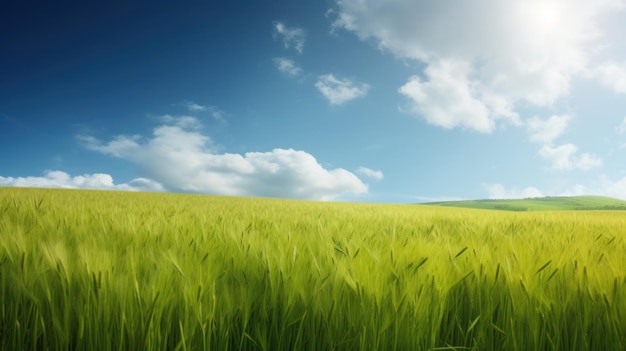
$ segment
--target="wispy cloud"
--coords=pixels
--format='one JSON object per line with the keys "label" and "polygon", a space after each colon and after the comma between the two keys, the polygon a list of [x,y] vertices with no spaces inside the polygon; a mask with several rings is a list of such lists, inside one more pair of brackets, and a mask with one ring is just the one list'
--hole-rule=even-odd
{"label": "wispy cloud", "polygon": [[207,112],[216,120],[224,122],[225,120],[225,112],[216,106],[208,105],[210,106],[201,105],[189,100],[185,100],[182,104],[189,112],[193,112],[198,113],[203,112]]}
{"label": "wispy cloud", "polygon": [[621,134],[622,134],[626,133],[626,116],[625,116],[621,123],[617,128],[617,131]]}
{"label": "wispy cloud", "polygon": [[[195,117],[191,116],[180,116],[178,117],[170,115],[164,115],[159,118],[160,122],[169,124],[173,124],[183,128],[198,129],[202,126]],[[138,135],[133,138],[138,138]]]}
{"label": "wispy cloud", "polygon": [[543,145],[539,151],[539,156],[547,160],[552,163],[551,168],[558,171],[570,171],[576,169],[586,171],[602,166],[602,159],[596,155],[589,153],[585,153],[579,154],[578,147],[574,144],[570,143],[554,146],[554,141],[565,132],[568,126],[570,116],[566,115],[554,115],[545,120],[534,117],[526,121],[526,126],[531,134],[530,139],[533,142],[542,143]]}
{"label": "wispy cloud", "polygon": [[302,53],[304,48],[306,33],[304,29],[297,27],[287,27],[284,23],[276,20],[273,24],[274,26],[274,33],[282,39],[285,48],[289,48],[293,47],[298,53]]}
{"label": "wispy cloud", "polygon": [[41,177],[37,176],[19,177],[6,177],[0,176],[0,186],[33,187],[58,188],[76,188],[89,189],[112,190],[141,191],[164,191],[162,185],[152,180],[145,178],[136,178],[127,183],[115,184],[112,176],[108,174],[102,173],[86,174],[78,176],[72,176],[65,172],[57,170],[55,171],[48,171]]}
{"label": "wispy cloud", "polygon": [[483,188],[487,191],[489,199],[515,199],[532,198],[543,197],[544,195],[540,190],[535,187],[530,186],[525,188],[521,190],[514,188],[506,188],[504,185],[497,183],[493,184],[484,184]]}
{"label": "wispy cloud", "polygon": [[570,143],[557,146],[544,145],[539,152],[540,156],[552,162],[552,169],[560,171],[569,171],[575,169],[587,171],[588,170],[602,166],[602,161],[598,156],[589,153],[577,154],[578,149],[576,145]]}
{"label": "wispy cloud", "polygon": [[355,172],[365,177],[378,181],[382,180],[384,177],[383,172],[379,170],[375,170],[365,167],[359,167]]}
{"label": "wispy cloud", "polygon": [[366,194],[369,188],[354,174],[342,168],[324,169],[310,153],[291,149],[276,149],[265,152],[248,152],[244,154],[217,153],[210,137],[200,133],[199,129],[190,128],[188,123],[170,119],[169,123],[156,127],[151,136],[118,136],[107,142],[103,142],[91,136],[79,136],[85,148],[130,161],[141,166],[151,178],[161,183],[167,190],[228,195],[260,196],[330,200],[344,196]]}
{"label": "wispy cloud", "polygon": [[293,60],[281,57],[277,58],[274,58],[274,62],[278,70],[291,76],[298,76],[302,71],[302,69],[296,65],[296,64]]}
{"label": "wispy cloud", "polygon": [[554,115],[546,120],[543,120],[536,117],[529,119],[526,123],[526,125],[531,134],[530,141],[546,144],[550,144],[564,132],[567,128],[570,117],[567,115]]}
{"label": "wispy cloud", "polygon": [[183,104],[188,110],[192,112],[205,111],[207,110],[207,107],[196,103],[192,101],[184,101]]}
{"label": "wispy cloud", "polygon": [[214,119],[218,121],[224,122],[227,120],[225,119],[226,113],[217,107],[215,106],[209,106],[209,111],[211,115]]}
{"label": "wispy cloud", "polygon": [[544,196],[570,196],[593,195],[606,196],[626,200],[626,176],[620,179],[614,180],[604,175],[602,175],[594,181],[588,186],[577,184],[570,186],[563,190],[559,190],[551,193],[545,193],[534,187],[528,187],[521,191],[511,188],[507,188],[500,184],[487,184],[483,186],[487,190],[489,197],[494,199],[505,198],[524,198]]}
{"label": "wispy cloud", "polygon": [[591,76],[596,78],[603,84],[611,89],[616,93],[626,93],[626,62],[617,63],[615,62],[604,62],[597,67],[591,71]]}
{"label": "wispy cloud", "polygon": [[336,77],[332,74],[327,74],[319,76],[315,86],[324,96],[328,100],[330,104],[336,105],[340,105],[354,99],[365,96],[370,88],[368,84],[362,83],[355,83],[348,79],[341,79]]}
{"label": "wispy cloud", "polygon": [[620,178],[622,179],[613,180],[603,175],[600,180],[600,190],[595,190],[595,194],[608,196],[622,199],[626,200],[626,177]]}

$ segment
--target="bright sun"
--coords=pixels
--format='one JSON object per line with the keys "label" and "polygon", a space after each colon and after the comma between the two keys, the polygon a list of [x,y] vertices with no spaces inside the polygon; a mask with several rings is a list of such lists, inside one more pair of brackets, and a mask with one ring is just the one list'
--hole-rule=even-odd
{"label": "bright sun", "polygon": [[562,21],[565,14],[561,13],[562,8],[557,1],[547,0],[526,0],[519,3],[516,14],[521,19],[529,25],[533,26],[537,30],[546,30],[558,26],[559,22]]}
{"label": "bright sun", "polygon": [[536,14],[539,21],[541,21],[543,24],[550,25],[554,23],[556,19],[557,15],[555,10],[553,6],[545,5],[539,7]]}

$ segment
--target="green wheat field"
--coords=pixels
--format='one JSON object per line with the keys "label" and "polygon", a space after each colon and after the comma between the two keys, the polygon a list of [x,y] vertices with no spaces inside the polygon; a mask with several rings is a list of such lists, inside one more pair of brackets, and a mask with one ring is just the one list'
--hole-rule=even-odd
{"label": "green wheat field", "polygon": [[0,188],[0,350],[626,350],[626,211],[553,211],[513,212],[418,205],[391,205],[321,202],[154,193]]}

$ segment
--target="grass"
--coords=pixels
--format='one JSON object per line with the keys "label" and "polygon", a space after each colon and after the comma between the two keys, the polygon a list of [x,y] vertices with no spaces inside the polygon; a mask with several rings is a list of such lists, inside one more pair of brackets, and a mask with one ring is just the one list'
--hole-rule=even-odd
{"label": "grass", "polygon": [[506,200],[471,200],[427,203],[426,205],[432,205],[467,208],[516,211],[535,211],[558,210],[626,210],[626,201],[600,196],[575,196],[571,197],[550,197]]}
{"label": "grass", "polygon": [[357,349],[439,350],[626,350],[626,243],[624,233],[626,217],[616,211],[513,212],[487,211],[430,206],[356,204],[188,195],[91,191],[0,188],[0,350],[210,350]]}

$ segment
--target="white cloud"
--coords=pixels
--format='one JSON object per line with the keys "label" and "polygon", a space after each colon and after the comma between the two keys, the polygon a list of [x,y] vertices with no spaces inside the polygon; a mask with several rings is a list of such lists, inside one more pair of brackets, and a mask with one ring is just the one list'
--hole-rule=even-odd
{"label": "white cloud", "polygon": [[606,196],[626,200],[626,177],[620,178],[622,179],[613,180],[603,175],[595,185],[591,186],[586,186],[578,184],[558,195],[565,196],[592,195]]}
{"label": "white cloud", "polygon": [[[225,121],[224,117],[225,113],[216,106],[206,106],[195,103],[196,102],[186,100],[181,103],[191,112],[206,112],[210,113],[212,117],[216,120],[221,121]],[[172,121],[164,120],[164,122],[169,123]],[[172,116],[166,115],[170,117]]]}
{"label": "white cloud", "polygon": [[424,118],[430,123],[447,128],[464,127],[483,132],[491,132],[499,120],[516,123],[517,115],[514,109],[517,104],[528,104],[536,106],[549,106],[559,99],[569,94],[570,84],[573,78],[584,74],[592,57],[603,43],[600,28],[601,16],[621,9],[622,1],[610,0],[591,1],[583,0],[516,0],[512,1],[484,0],[461,2],[452,0],[424,1],[389,0],[338,0],[337,18],[333,25],[333,29],[342,28],[354,33],[362,40],[374,41],[380,49],[388,51],[399,57],[417,60],[426,65],[425,78],[412,77],[399,91],[414,102],[409,110]]}
{"label": "white cloud", "polygon": [[626,200],[626,177],[614,181],[605,176],[601,177],[601,190],[597,194]]}
{"label": "white cloud", "polygon": [[578,147],[571,143],[555,146],[552,144],[567,128],[570,117],[566,115],[553,115],[545,121],[536,117],[529,119],[526,123],[527,128],[531,133],[531,141],[545,144],[539,151],[539,155],[552,163],[552,169],[562,171],[569,171],[575,169],[586,171],[602,166],[602,160],[597,156],[593,154],[587,153],[578,154]]}
{"label": "white cloud", "polygon": [[484,187],[488,193],[489,199],[515,199],[532,198],[543,197],[544,195],[540,190],[534,187],[527,187],[520,191],[514,188],[508,189],[501,184],[485,184]]}
{"label": "white cloud", "polygon": [[5,186],[28,187],[65,188],[75,188],[90,189],[113,190],[148,191],[164,191],[162,185],[152,180],[144,178],[137,178],[130,181],[129,183],[115,184],[111,175],[102,173],[86,174],[72,177],[66,172],[55,170],[57,171],[47,171],[43,177],[4,177],[0,176],[0,185]]}
{"label": "white cloud", "polygon": [[461,126],[473,129],[482,132],[491,132],[494,128],[494,119],[485,103],[479,99],[477,90],[468,79],[471,67],[467,62],[447,60],[437,62],[429,66],[425,71],[428,81],[424,82],[417,76],[411,77],[408,83],[399,88],[399,92],[410,99],[409,111],[422,116],[431,124],[449,129]]}
{"label": "white cloud", "polygon": [[554,147],[547,145],[543,146],[539,153],[541,157],[552,161],[552,168],[556,170],[570,170],[574,168],[572,160],[572,155],[577,151],[577,147],[572,144],[567,144],[556,147]]}
{"label": "white cloud", "polygon": [[209,106],[208,110],[213,118],[218,121],[225,122],[225,112],[219,109],[218,107],[214,106]]}
{"label": "white cloud", "polygon": [[173,122],[169,125],[163,125],[155,128],[151,137],[145,138],[134,136],[118,136],[109,142],[103,143],[90,136],[80,137],[84,145],[89,149],[131,161],[143,167],[150,177],[160,182],[169,190],[227,195],[281,197],[326,200],[336,199],[346,195],[366,194],[369,188],[356,175],[342,168],[328,170],[321,166],[313,156],[306,152],[289,149],[277,149],[267,152],[250,152],[243,154],[217,153],[209,137]]}
{"label": "white cloud", "polygon": [[626,177],[614,181],[606,176],[602,176],[590,186],[586,186],[581,184],[577,184],[563,191],[552,194],[548,194],[544,195],[540,190],[534,187],[529,187],[520,192],[514,189],[506,189],[502,184],[488,184],[484,186],[488,193],[490,198],[494,199],[515,198],[522,198],[548,196],[578,196],[591,195],[606,196],[626,200]]}
{"label": "white cloud", "polygon": [[365,96],[369,89],[369,85],[364,83],[355,83],[348,79],[340,79],[331,74],[328,74],[319,76],[315,86],[332,105],[339,105],[354,99]]}
{"label": "white cloud", "polygon": [[296,27],[287,27],[283,22],[276,21],[274,24],[274,28],[275,34],[279,35],[282,39],[285,48],[293,47],[299,52],[297,53],[302,53],[304,46],[306,35],[304,29]]}
{"label": "white cloud", "polygon": [[128,185],[131,189],[129,190],[146,191],[166,191],[161,184],[151,179],[145,178],[139,177],[141,178],[136,178],[130,181]]}
{"label": "white cloud", "polygon": [[576,159],[574,163],[575,167],[575,168],[583,170],[588,170],[599,167],[602,165],[602,160],[597,156],[593,154],[587,153],[582,153],[581,156]]}
{"label": "white cloud", "polygon": [[372,179],[378,181],[382,180],[384,177],[383,172],[378,170],[373,170],[369,168],[365,167],[360,167],[355,171],[359,174],[365,177],[371,178]]}
{"label": "white cloud", "polygon": [[570,143],[554,147],[549,145],[544,145],[539,152],[540,156],[552,162],[552,167],[554,170],[567,171],[575,169],[588,170],[598,167],[602,165],[602,160],[594,154],[584,153],[579,156],[577,154],[578,149],[575,145]]}
{"label": "white cloud", "polygon": [[132,155],[134,151],[138,150],[138,145],[137,141],[141,138],[137,135],[129,136],[117,136],[105,146],[100,144],[98,140],[94,136],[80,135],[76,138],[84,144],[87,148],[117,157],[123,158],[128,155]]}
{"label": "white cloud", "polygon": [[189,111],[194,112],[204,111],[207,110],[207,107],[202,105],[200,105],[192,101],[184,101],[183,104]]}
{"label": "white cloud", "polygon": [[274,62],[278,70],[291,76],[295,76],[299,75],[302,71],[302,69],[296,65],[296,63],[292,60],[286,58],[280,57],[281,58],[276,58],[275,57]]}
{"label": "white cloud", "polygon": [[560,196],[574,196],[593,195],[601,195],[598,193],[589,193],[586,187],[580,184],[577,184],[571,188],[564,191],[557,195]]}
{"label": "white cloud", "polygon": [[626,93],[626,62],[619,63],[611,62],[604,62],[591,72],[591,76],[596,78],[607,87],[611,88],[614,92],[619,93]]}
{"label": "white cloud", "polygon": [[[160,116],[159,120],[164,123],[173,124],[178,126],[182,128],[199,129],[201,125],[195,117],[191,116],[178,116],[178,117],[170,115],[164,115]],[[139,136],[134,136],[135,140]]]}
{"label": "white cloud", "polygon": [[531,133],[531,141],[547,144],[550,144],[566,130],[570,117],[567,115],[554,115],[546,120],[543,120],[536,117],[529,119],[526,123],[527,128]]}

